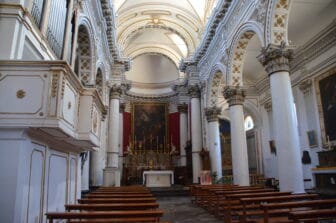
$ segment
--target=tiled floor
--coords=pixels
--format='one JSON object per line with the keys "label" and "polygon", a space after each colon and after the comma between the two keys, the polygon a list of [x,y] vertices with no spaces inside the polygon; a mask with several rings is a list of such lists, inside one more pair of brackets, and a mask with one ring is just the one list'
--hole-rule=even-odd
{"label": "tiled floor", "polygon": [[164,210],[164,215],[161,219],[161,221],[168,221],[174,223],[222,223],[224,220],[217,219],[212,215],[208,213],[203,209],[198,207],[190,202],[190,197],[179,196],[181,197],[158,197],[157,200],[160,205],[160,209]]}

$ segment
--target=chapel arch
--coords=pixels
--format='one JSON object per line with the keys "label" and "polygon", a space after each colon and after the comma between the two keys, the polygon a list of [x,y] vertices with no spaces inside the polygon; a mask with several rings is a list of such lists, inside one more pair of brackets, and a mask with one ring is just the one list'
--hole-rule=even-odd
{"label": "chapel arch", "polygon": [[85,25],[80,25],[78,29],[77,48],[76,52],[75,67],[75,72],[80,80],[84,85],[86,85],[90,84],[92,77],[92,63],[93,59],[92,46],[90,41],[90,37],[88,29]]}
{"label": "chapel arch", "polygon": [[230,86],[243,86],[244,81],[243,80],[243,72],[245,60],[247,54],[248,46],[252,39],[257,38],[257,40],[260,44],[261,47],[263,47],[265,42],[263,38],[263,30],[261,26],[253,22],[249,22],[240,27],[237,32],[232,42],[230,49],[229,63],[228,68],[229,68],[227,84]]}

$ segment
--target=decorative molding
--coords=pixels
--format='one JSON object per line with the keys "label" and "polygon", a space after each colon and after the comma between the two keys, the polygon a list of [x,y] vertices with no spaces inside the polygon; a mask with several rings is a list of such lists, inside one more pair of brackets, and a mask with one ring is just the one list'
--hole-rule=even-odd
{"label": "decorative molding", "polygon": [[264,109],[268,112],[271,112],[272,110],[272,102],[271,101],[267,101],[264,105]]}
{"label": "decorative molding", "polygon": [[299,88],[302,92],[305,95],[309,95],[311,90],[312,82],[312,80],[311,79],[307,79],[307,80],[302,81],[299,86]]}
{"label": "decorative molding", "polygon": [[178,103],[177,108],[180,113],[188,113],[188,104],[184,103],[180,104],[179,105]]}
{"label": "decorative molding", "polygon": [[258,56],[258,58],[260,62],[265,68],[265,69],[269,76],[274,73],[277,72],[281,71],[285,71],[289,72],[290,68],[289,67],[289,62],[293,57],[293,49],[292,49],[285,45],[285,42],[283,42],[279,45],[270,44],[265,48],[262,49],[262,53]]}
{"label": "decorative molding", "polygon": [[304,45],[295,51],[294,58],[290,63],[291,73],[293,73],[300,69],[306,64],[307,64],[326,52],[336,45],[336,20],[335,20],[323,30],[316,36],[311,40],[309,41]]}
{"label": "decorative molding", "polygon": [[56,97],[57,96],[57,92],[58,84],[59,77],[57,73],[53,73],[52,76],[52,82],[51,95],[52,97]]}
{"label": "decorative molding", "polygon": [[228,86],[224,88],[223,93],[224,98],[228,101],[229,106],[238,105],[242,105],[244,101],[246,94],[246,93],[245,89],[243,89],[237,86],[233,87],[234,86]]}
{"label": "decorative molding", "polygon": [[215,106],[213,107],[205,108],[205,115],[207,119],[208,122],[214,122],[218,121],[219,117],[218,117],[221,113],[221,108],[219,107],[215,107]]}

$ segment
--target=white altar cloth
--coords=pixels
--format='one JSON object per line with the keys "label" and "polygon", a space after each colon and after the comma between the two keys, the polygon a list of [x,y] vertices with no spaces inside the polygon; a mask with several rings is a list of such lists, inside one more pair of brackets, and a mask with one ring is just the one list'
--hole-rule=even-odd
{"label": "white altar cloth", "polygon": [[170,187],[173,183],[174,185],[174,175],[173,171],[169,170],[162,170],[156,171],[152,170],[154,171],[144,171],[143,174],[143,184],[147,186],[148,187]]}

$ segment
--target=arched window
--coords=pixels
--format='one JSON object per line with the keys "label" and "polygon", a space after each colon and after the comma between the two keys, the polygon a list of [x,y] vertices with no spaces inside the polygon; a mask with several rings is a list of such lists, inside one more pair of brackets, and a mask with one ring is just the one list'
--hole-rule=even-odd
{"label": "arched window", "polygon": [[79,28],[78,33],[78,39],[75,66],[75,72],[78,76],[81,81],[84,85],[88,84],[91,77],[91,49],[89,35],[88,31],[85,26],[81,25]]}
{"label": "arched window", "polygon": [[245,131],[246,131],[250,130],[254,128],[254,124],[253,120],[251,116],[247,116],[245,119],[244,123]]}

